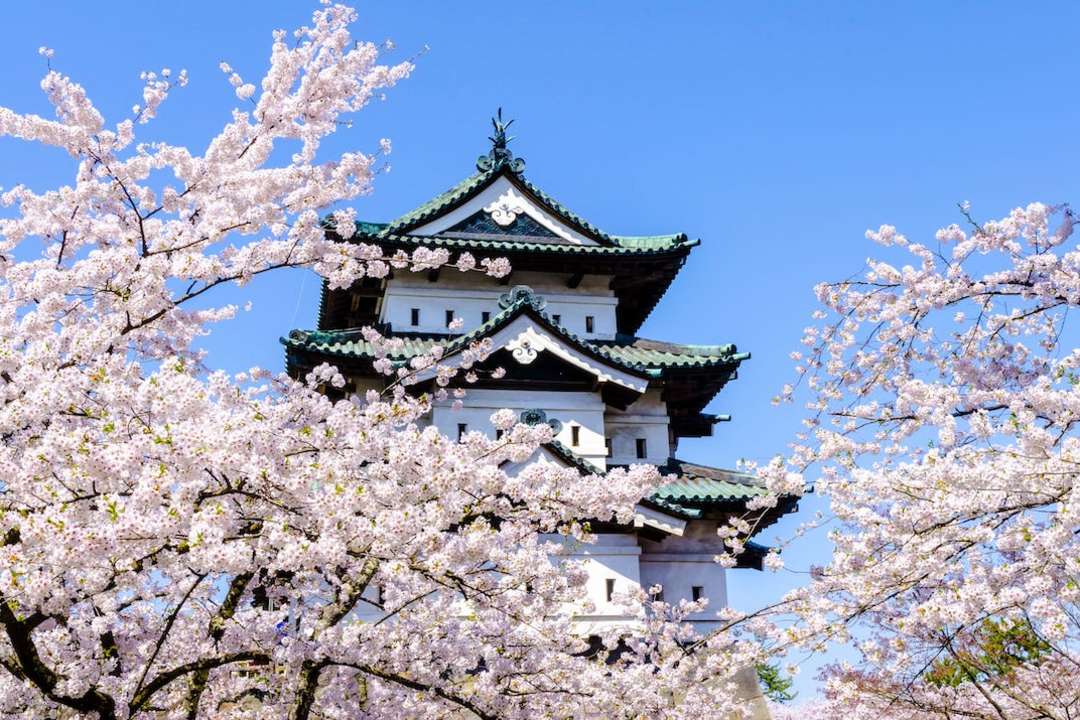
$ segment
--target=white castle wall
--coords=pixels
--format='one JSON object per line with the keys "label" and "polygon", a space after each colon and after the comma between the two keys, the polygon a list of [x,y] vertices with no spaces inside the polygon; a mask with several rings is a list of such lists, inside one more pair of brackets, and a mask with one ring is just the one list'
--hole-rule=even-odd
{"label": "white castle wall", "polygon": [[722,542],[716,532],[717,525],[715,521],[696,520],[688,523],[682,536],[667,536],[660,542],[641,538],[642,553],[640,557],[641,581],[645,588],[655,584],[663,585],[664,601],[674,604],[683,599],[692,600],[693,586],[701,587],[704,595],[710,602],[706,610],[691,617],[700,630],[707,630],[716,620],[716,612],[728,604],[725,569],[715,561],[715,557],[723,548]]}
{"label": "white castle wall", "polygon": [[[595,544],[568,545],[570,552],[560,558],[583,562],[588,573],[587,596],[595,608],[590,612],[575,616],[583,634],[598,633],[615,626],[634,624],[637,620],[607,599],[608,582],[613,581],[616,594],[662,586],[664,601],[675,605],[681,600],[691,600],[694,586],[700,587],[709,604],[705,611],[692,615],[689,619],[699,631],[706,632],[718,624],[716,613],[728,603],[725,569],[713,560],[720,549],[715,523],[700,521],[688,522],[684,537],[669,536],[661,543],[646,540],[632,533],[605,533],[597,535]],[[552,535],[549,540],[565,544],[574,542]]]}
{"label": "white castle wall", "polygon": [[[464,324],[459,332],[468,332],[480,325],[485,311],[492,316],[499,312],[498,298],[510,289],[491,278],[475,273],[442,270],[436,283],[429,281],[426,273],[397,272],[387,284],[380,314],[380,322],[389,323],[395,332],[446,333],[446,311],[462,319]],[[567,278],[549,274],[523,272],[513,274],[511,285],[527,285],[547,301],[546,313],[559,316],[559,323],[568,330],[585,338],[610,339],[615,337],[617,299],[608,287],[609,278],[605,276],[585,276],[577,288],[571,289],[566,286]],[[414,326],[411,322],[412,309],[419,309],[419,323]],[[590,315],[593,319],[593,331],[588,333],[586,319]]]}
{"label": "white castle wall", "polygon": [[608,581],[613,581],[614,593],[625,593],[639,588],[641,583],[639,558],[641,549],[634,535],[617,533],[596,534],[596,543],[579,544],[555,535],[544,538],[550,541],[562,544],[570,551],[558,558],[562,561],[583,562],[589,576],[587,583],[587,598],[594,607],[590,612],[576,614],[576,619],[583,634],[593,634],[602,632],[614,626],[626,625],[635,622],[635,617],[622,611],[616,603],[607,600]]}
{"label": "white castle wall", "polygon": [[[490,421],[490,416],[499,409],[507,408],[519,413],[528,409],[543,409],[549,419],[558,419],[563,425],[556,439],[601,470],[606,467],[606,449],[604,439],[604,403],[597,394],[584,392],[533,391],[510,390],[472,389],[467,391],[462,408],[454,410],[451,400],[436,402],[433,412],[433,422],[443,434],[452,439],[457,439],[458,424],[465,424],[468,431],[479,431],[494,437],[495,430]],[[575,448],[573,441],[573,425],[579,425],[579,443]]]}
{"label": "white castle wall", "polygon": [[[609,464],[628,464],[646,462],[653,464],[663,464],[671,454],[668,411],[659,390],[650,389],[624,411],[611,407],[607,408],[604,419],[607,436],[611,439],[612,451]],[[637,441],[640,437],[646,439],[646,456],[643,460],[637,457]]]}

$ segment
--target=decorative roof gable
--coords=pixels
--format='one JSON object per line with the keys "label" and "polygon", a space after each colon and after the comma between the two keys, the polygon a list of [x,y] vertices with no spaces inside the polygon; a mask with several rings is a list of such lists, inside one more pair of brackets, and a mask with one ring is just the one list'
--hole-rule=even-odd
{"label": "decorative roof gable", "polygon": [[546,238],[555,239],[559,236],[526,213],[508,215],[505,220],[482,209],[443,232],[447,237],[481,237],[504,240],[515,238],[531,239]]}
{"label": "decorative roof gable", "polygon": [[[606,233],[573,212],[524,178],[525,162],[511,153],[506,130],[511,123],[502,121],[501,114],[495,118],[491,150],[477,161],[477,172],[431,200],[388,223],[356,222],[356,233],[345,240],[382,246],[389,254],[401,250],[411,252],[420,247],[445,249],[453,253],[468,252],[478,259],[506,258],[516,272],[563,273],[569,278],[587,274],[611,276],[610,286],[619,301],[616,311],[617,329],[624,333],[636,333],[700,241],[679,233],[650,236],[626,236]],[[373,323],[375,317],[354,318],[356,307],[349,311],[349,291],[339,290],[329,300],[325,289],[319,320],[320,329],[328,330]],[[326,222],[327,232],[335,238],[334,223]]]}
{"label": "decorative roof gable", "polygon": [[[643,377],[660,378],[665,372],[684,369],[735,368],[751,354],[737,351],[736,345],[694,345],[669,343],[618,334],[614,340],[585,339],[558,324],[545,312],[546,301],[527,286],[515,286],[502,296],[500,303],[501,311],[468,333],[454,337],[403,336],[404,344],[398,358],[402,361],[430,351],[435,345],[443,345],[445,356],[485,337],[492,337],[518,316],[527,313],[548,333],[595,360]],[[373,349],[356,330],[313,331],[295,330],[280,341],[288,348],[315,352],[327,356],[361,358],[374,357]]]}
{"label": "decorative roof gable", "polygon": [[[610,246],[615,244],[607,235],[584,223],[572,221],[573,215],[503,166],[481,182],[471,192],[444,204],[418,224],[411,225],[408,230],[410,234],[422,236],[446,235],[452,231],[456,237],[463,237],[461,231],[453,229],[467,219],[479,216],[487,219],[497,235],[512,237],[514,233],[502,231],[520,219],[542,229],[536,236],[569,244]],[[397,225],[395,220],[390,227]]]}
{"label": "decorative roof gable", "polygon": [[358,231],[363,235],[379,238],[424,237],[520,240],[652,251],[672,246],[675,238],[685,241],[685,236],[669,235],[652,238],[622,237],[607,234],[578,215],[528,181],[524,176],[525,160],[514,156],[508,145],[512,138],[505,133],[513,121],[502,121],[501,110],[493,120],[492,149],[477,160],[477,172],[415,209],[386,224],[358,223]]}

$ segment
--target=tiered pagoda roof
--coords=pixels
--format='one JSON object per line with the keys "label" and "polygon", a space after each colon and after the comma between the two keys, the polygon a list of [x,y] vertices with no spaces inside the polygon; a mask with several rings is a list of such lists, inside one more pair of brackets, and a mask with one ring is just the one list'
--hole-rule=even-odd
{"label": "tiered pagoda roof", "polygon": [[[605,233],[524,178],[524,161],[511,155],[501,116],[495,123],[492,151],[477,160],[477,172],[420,206],[388,223],[358,222],[351,242],[378,244],[389,252],[427,247],[467,252],[478,258],[508,258],[514,273],[526,271],[564,275],[568,289],[577,287],[585,275],[607,275],[616,300],[616,336],[612,339],[586,338],[569,331],[544,311],[544,300],[526,287],[515,287],[502,296],[501,311],[466,334],[404,332],[378,323],[377,304],[384,291],[383,282],[367,278],[347,290],[330,291],[324,282],[317,330],[294,330],[282,341],[290,374],[300,375],[321,362],[332,362],[348,374],[373,376],[374,349],[364,338],[359,328],[372,325],[384,334],[404,341],[389,359],[401,364],[442,345],[444,361],[452,361],[454,354],[487,337],[496,341],[526,318],[561,359],[583,358],[575,371],[591,370],[590,387],[598,388],[607,404],[625,409],[648,388],[659,388],[668,409],[671,432],[677,437],[711,436],[713,424],[729,417],[703,413],[704,407],[736,373],[739,364],[750,356],[733,345],[689,345],[645,339],[635,335],[699,241],[681,233],[652,236],[624,236]],[[746,502],[767,492],[755,478],[741,473],[693,464],[672,458],[659,470],[672,479],[641,503],[680,520],[715,518],[746,510]],[[545,447],[554,457],[591,473],[595,468],[556,441]],[[760,513],[759,530],[796,507],[793,499]],[[750,542],[742,563],[759,568],[765,549]],[[492,365],[510,369],[516,364],[495,352]],[[563,371],[541,369],[538,361],[525,372],[548,372],[549,380]],[[510,373],[491,387],[514,387],[515,377]],[[568,384],[569,370],[557,379]],[[328,222],[327,234],[336,236]]]}
{"label": "tiered pagoda roof", "polygon": [[[526,288],[515,288],[507,294],[501,311],[470,332],[463,335],[392,333],[403,340],[403,345],[390,359],[403,364],[413,357],[426,353],[441,344],[446,358],[486,337],[491,337],[515,319],[524,315],[577,351],[640,377],[644,386],[661,387],[668,405],[672,430],[681,437],[709,436],[713,424],[728,417],[702,413],[705,406],[736,373],[740,363],[750,357],[749,353],[738,352],[734,345],[693,345],[662,342],[618,334],[614,340],[586,339],[557,324],[544,310],[543,300]],[[370,375],[376,357],[373,346],[364,339],[360,329],[294,331],[281,341],[285,345],[288,370],[299,375],[325,360]],[[635,398],[613,387],[605,399],[622,408]]]}
{"label": "tiered pagoda roof", "polygon": [[[660,485],[655,492],[643,500],[643,504],[683,520],[696,520],[704,518],[720,519],[730,513],[745,514],[747,501],[766,495],[768,491],[761,481],[746,473],[689,463],[673,458],[657,469],[664,477],[672,478]],[[797,509],[797,497],[782,497],[776,505],[746,519],[754,525],[754,534],[767,528],[785,515]],[[770,548],[752,541],[746,541],[744,552],[737,557],[738,567],[762,570],[764,558]],[[559,442],[554,441],[544,446],[554,456],[586,473],[595,471],[592,467]]]}
{"label": "tiered pagoda roof", "polygon": [[[470,253],[479,259],[506,257],[514,271],[534,271],[566,274],[571,289],[587,274],[611,276],[611,288],[619,302],[616,311],[618,332],[634,335],[673,281],[691,250],[701,242],[682,233],[647,236],[625,236],[606,233],[524,178],[525,160],[514,157],[506,145],[505,124],[496,130],[492,150],[477,160],[477,172],[420,206],[387,223],[358,222],[351,242],[378,244],[390,250],[430,247]],[[495,187],[510,189],[561,226],[568,228],[572,236],[553,231],[552,224],[539,222],[529,213],[514,213],[509,223],[496,222],[489,213],[469,208],[478,197]],[[375,319],[353,311],[349,292],[330,292],[324,284],[319,320],[320,330],[371,324]]]}

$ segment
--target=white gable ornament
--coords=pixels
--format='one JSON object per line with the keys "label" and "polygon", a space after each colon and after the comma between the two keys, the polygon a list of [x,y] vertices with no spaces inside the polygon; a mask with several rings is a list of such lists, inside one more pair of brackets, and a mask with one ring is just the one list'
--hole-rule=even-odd
{"label": "white gable ornament", "polygon": [[525,199],[512,188],[508,190],[491,203],[482,209],[499,225],[505,227],[513,223],[519,215],[528,211]]}
{"label": "white gable ornament", "polygon": [[532,344],[530,336],[532,333],[527,331],[507,343],[506,348],[511,351],[512,357],[520,364],[527,365],[532,363],[536,358],[538,354],[538,349]]}

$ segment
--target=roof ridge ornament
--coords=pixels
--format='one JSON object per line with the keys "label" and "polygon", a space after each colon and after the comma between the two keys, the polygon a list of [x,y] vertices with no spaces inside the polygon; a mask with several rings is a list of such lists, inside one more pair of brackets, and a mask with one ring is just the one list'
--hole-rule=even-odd
{"label": "roof ridge ornament", "polygon": [[507,130],[514,120],[503,121],[501,106],[497,111],[496,116],[491,119],[494,130],[493,135],[488,138],[492,143],[492,147],[488,154],[480,156],[477,161],[477,168],[482,172],[492,172],[504,167],[516,174],[523,173],[525,166],[525,161],[521,158],[514,158],[512,153],[508,147],[509,142],[513,140],[513,136],[507,136]]}
{"label": "roof ridge ornament", "polygon": [[499,307],[504,310],[518,304],[526,304],[531,306],[539,312],[543,312],[546,306],[546,300],[541,296],[535,293],[531,287],[526,285],[517,285],[499,297]]}

